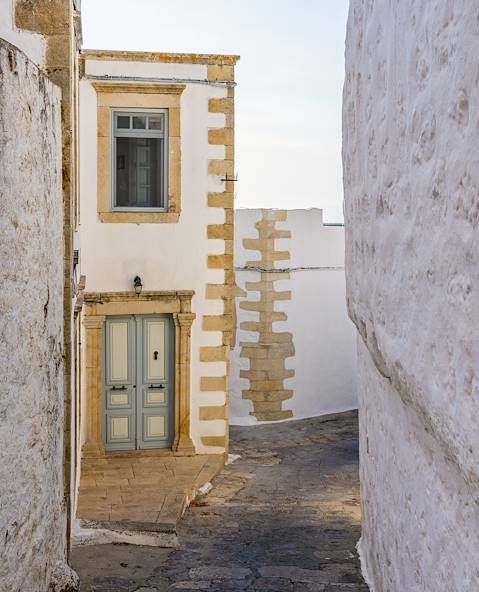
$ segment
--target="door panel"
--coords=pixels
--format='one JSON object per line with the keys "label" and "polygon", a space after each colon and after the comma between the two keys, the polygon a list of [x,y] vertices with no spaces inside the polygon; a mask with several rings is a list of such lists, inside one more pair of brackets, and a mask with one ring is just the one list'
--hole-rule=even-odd
{"label": "door panel", "polygon": [[135,448],[136,431],[135,426],[136,413],[135,408],[134,359],[134,352],[136,340],[134,321],[133,317],[113,317],[107,319],[105,327],[105,352],[104,421],[104,439],[106,449],[117,450]]}
{"label": "door panel", "polygon": [[135,440],[133,430],[134,426],[132,414],[108,414],[106,426],[107,428],[106,438],[109,448],[118,449],[125,449],[134,448]]}
{"label": "door panel", "polygon": [[164,448],[172,445],[173,436],[174,358],[174,333],[172,319],[166,315],[143,315],[107,318],[105,329],[104,439],[106,450],[113,450],[141,448]]}
{"label": "door panel", "polygon": [[133,386],[129,386],[124,388],[112,387],[107,386],[105,390],[106,396],[106,410],[125,409],[133,409],[134,407],[133,403],[134,399],[134,391]]}
{"label": "door panel", "polygon": [[145,441],[153,441],[166,438],[166,417],[162,415],[144,414],[144,433],[143,437]]}
{"label": "door panel", "polygon": [[149,389],[143,389],[144,396],[143,403],[143,407],[155,407],[159,405],[168,405],[168,391],[164,389]]}
{"label": "door panel", "polygon": [[131,437],[131,430],[128,416],[113,416],[110,418],[111,434],[111,438],[116,439],[129,440]]}
{"label": "door panel", "polygon": [[142,390],[143,394],[142,399],[142,405],[139,409],[139,437],[138,448],[150,448],[165,447],[169,445],[170,435],[170,408],[169,391],[165,388],[143,385]]}
{"label": "door panel", "polygon": [[170,373],[168,369],[172,362],[170,354],[172,341],[172,325],[171,318],[158,316],[142,317],[141,329],[143,344],[143,353],[139,362],[143,369],[141,373],[142,381],[141,388],[142,396],[138,401],[138,448],[147,448],[166,447],[171,444],[172,434],[170,429],[172,408],[171,385],[169,379]]}
{"label": "door panel", "polygon": [[108,394],[107,408],[129,407],[129,398],[127,392],[121,393],[117,393],[110,391]]}
{"label": "door panel", "polygon": [[107,320],[107,349],[108,353],[107,374],[107,383],[130,383],[130,358],[132,330],[130,319],[119,319],[117,320]]}
{"label": "door panel", "polygon": [[143,318],[144,350],[144,360],[146,360],[144,378],[144,382],[152,382],[166,380],[167,355],[167,349],[166,338],[167,334],[166,329],[167,320],[155,318]]}

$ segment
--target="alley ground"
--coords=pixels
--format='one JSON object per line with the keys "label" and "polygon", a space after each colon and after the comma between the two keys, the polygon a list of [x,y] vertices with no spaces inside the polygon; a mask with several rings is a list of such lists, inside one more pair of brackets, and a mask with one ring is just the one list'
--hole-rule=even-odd
{"label": "alley ground", "polygon": [[368,590],[361,577],[355,546],[360,534],[357,415],[354,411],[333,416],[252,427],[231,427],[231,453],[242,455],[215,479],[213,490],[189,508],[178,529],[180,545],[176,550],[124,545],[106,545],[74,548],[73,565],[82,579],[82,592],[155,592],[180,591],[239,592],[364,592]]}

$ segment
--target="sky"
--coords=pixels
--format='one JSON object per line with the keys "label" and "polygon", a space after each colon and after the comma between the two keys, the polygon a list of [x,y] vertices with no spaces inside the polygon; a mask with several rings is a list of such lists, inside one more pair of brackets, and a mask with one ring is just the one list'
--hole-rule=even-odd
{"label": "sky", "polygon": [[201,0],[82,0],[83,48],[152,51],[239,54],[241,58],[236,67],[236,168],[238,179],[236,186],[236,207],[293,208],[323,208],[325,222],[342,222],[341,113],[341,99],[344,74],[344,45],[348,0]]}

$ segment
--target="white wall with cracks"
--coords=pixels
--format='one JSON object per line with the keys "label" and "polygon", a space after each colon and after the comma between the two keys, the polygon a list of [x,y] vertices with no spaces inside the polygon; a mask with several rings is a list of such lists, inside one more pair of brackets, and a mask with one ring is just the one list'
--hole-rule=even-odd
{"label": "white wall with cracks", "polygon": [[66,520],[63,495],[63,215],[61,176],[61,149],[60,92],[27,56],[14,46],[0,39],[0,317],[0,524],[0,592],[43,591],[73,578],[66,563]]}
{"label": "white wall with cracks", "polygon": [[359,383],[361,477],[363,505],[363,532],[360,547],[363,567],[373,591],[408,592],[440,590],[470,591],[479,589],[479,374],[479,277],[477,273],[479,246],[479,154],[477,150],[479,111],[479,66],[479,6],[475,0],[408,0],[392,3],[352,0],[348,22],[343,117],[343,152],[345,197],[347,293],[349,313],[359,331]]}

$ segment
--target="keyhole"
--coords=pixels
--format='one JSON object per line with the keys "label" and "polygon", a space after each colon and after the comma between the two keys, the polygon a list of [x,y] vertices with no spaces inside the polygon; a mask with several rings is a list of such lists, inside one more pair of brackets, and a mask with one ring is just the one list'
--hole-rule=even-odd
{"label": "keyhole", "polygon": [[158,358],[158,351],[154,351],[153,358],[154,356],[154,360],[157,360]]}

